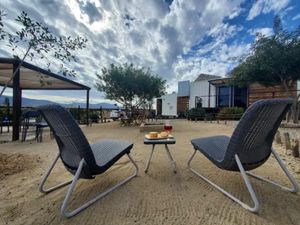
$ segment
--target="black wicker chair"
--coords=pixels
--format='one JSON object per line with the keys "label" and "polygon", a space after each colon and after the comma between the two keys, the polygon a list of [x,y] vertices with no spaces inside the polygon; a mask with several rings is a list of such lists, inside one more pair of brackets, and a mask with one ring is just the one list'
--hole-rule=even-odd
{"label": "black wicker chair", "polygon": [[[259,208],[259,203],[252,187],[248,179],[247,174],[251,176],[270,183],[292,192],[297,192],[299,188],[297,183],[290,173],[288,171],[284,164],[272,147],[274,136],[282,120],[293,103],[291,99],[272,99],[270,100],[261,100],[256,102],[248,108],[242,117],[231,138],[224,136],[218,136],[193,139],[191,142],[195,150],[188,162],[188,166],[191,171],[207,182],[212,185],[224,194],[248,210],[253,212],[257,212]],[[191,163],[197,151],[199,151],[203,154],[214,164],[221,169],[231,171],[240,171],[249,192],[254,203],[254,207],[251,207],[229,193],[196,171],[191,167]],[[271,152],[291,182],[293,186],[292,188],[283,187],[276,183],[249,172],[245,172],[256,168],[264,164],[268,159]]]}
{"label": "black wicker chair", "polygon": [[[68,111],[59,105],[48,105],[46,106],[39,107],[39,110],[49,125],[57,142],[59,148],[59,152],[43,178],[39,188],[42,193],[48,193],[71,183],[61,208],[61,214],[67,217],[72,217],[109,193],[136,176],[138,172],[138,167],[129,154],[134,144],[126,141],[106,140],[90,145],[82,131],[76,122]],[[95,176],[104,172],[108,169],[125,154],[129,157],[135,168],[135,172],[127,178],[76,209],[70,212],[66,210],[69,200],[79,178],[88,179],[93,179]],[[74,175],[73,180],[60,184],[48,189],[44,189],[44,185],[47,179],[59,158],[61,158],[62,161],[67,170]]]}

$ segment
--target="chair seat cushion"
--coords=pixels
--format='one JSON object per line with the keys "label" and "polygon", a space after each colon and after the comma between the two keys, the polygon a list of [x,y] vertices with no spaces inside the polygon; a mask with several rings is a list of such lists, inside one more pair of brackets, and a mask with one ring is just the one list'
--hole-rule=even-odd
{"label": "chair seat cushion", "polygon": [[210,160],[215,164],[220,162],[224,159],[227,147],[229,143],[230,139],[228,136],[212,136],[214,137],[209,137],[199,138],[191,140],[191,142],[195,149],[199,150],[201,152]]}
{"label": "chair seat cushion", "polygon": [[132,148],[133,147],[133,143],[127,141],[113,140],[102,140],[98,142],[91,145],[91,147],[97,166],[99,166],[99,170],[98,173],[101,173],[108,169],[111,166],[119,159],[125,154],[128,154]]}

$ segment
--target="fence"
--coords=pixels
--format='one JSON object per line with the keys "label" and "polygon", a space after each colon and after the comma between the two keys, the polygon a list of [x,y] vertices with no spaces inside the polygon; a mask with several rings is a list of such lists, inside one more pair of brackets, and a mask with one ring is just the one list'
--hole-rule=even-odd
{"label": "fence", "polygon": [[[89,119],[88,117],[89,124],[94,123],[102,122],[106,122],[106,120],[110,118],[110,112],[114,109],[91,108],[93,109],[89,109]],[[6,131],[9,131],[9,126],[11,126],[12,122],[12,117],[13,107],[11,106],[0,106],[0,133],[4,132],[3,131],[3,127],[7,127]],[[76,121],[80,124],[86,123],[87,122],[86,113],[86,109],[84,108],[77,107],[73,107],[71,108],[67,108],[70,112]],[[34,110],[37,108],[31,107],[22,107],[21,110],[21,114],[29,110]]]}

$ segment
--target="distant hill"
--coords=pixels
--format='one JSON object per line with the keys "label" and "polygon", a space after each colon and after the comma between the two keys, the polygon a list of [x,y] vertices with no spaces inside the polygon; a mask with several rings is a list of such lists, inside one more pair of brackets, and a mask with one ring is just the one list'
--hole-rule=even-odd
{"label": "distant hill", "polygon": [[[35,107],[48,104],[57,104],[57,103],[50,101],[46,100],[42,100],[26,98],[22,98],[22,106],[25,107]],[[104,109],[117,109],[119,108],[117,105],[108,103],[98,103],[96,104],[90,104],[90,108],[98,108],[98,110],[101,106]],[[86,104],[85,103],[73,102],[74,103],[66,104],[60,104],[66,107],[76,107],[80,106],[81,108],[85,108],[86,106]],[[10,105],[12,105],[12,97],[8,96],[1,96],[0,99],[0,105],[3,105],[6,97],[7,98],[8,98],[10,102]]]}

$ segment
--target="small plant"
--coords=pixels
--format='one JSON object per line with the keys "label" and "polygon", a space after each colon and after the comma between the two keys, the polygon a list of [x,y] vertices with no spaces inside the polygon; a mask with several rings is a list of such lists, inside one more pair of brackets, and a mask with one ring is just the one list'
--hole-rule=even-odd
{"label": "small plant", "polygon": [[90,112],[90,119],[92,123],[99,123],[99,113],[94,111],[92,112]]}
{"label": "small plant", "polygon": [[69,111],[75,120],[80,121],[80,107],[79,109],[77,108],[70,108]]}
{"label": "small plant", "polygon": [[244,111],[244,109],[240,107],[227,107],[225,108],[221,108],[219,113],[217,115],[217,119],[222,120],[239,120],[241,117]]}
{"label": "small plant", "polygon": [[187,116],[189,120],[203,120],[205,116],[205,109],[203,108],[193,108],[189,110],[188,109]]}

